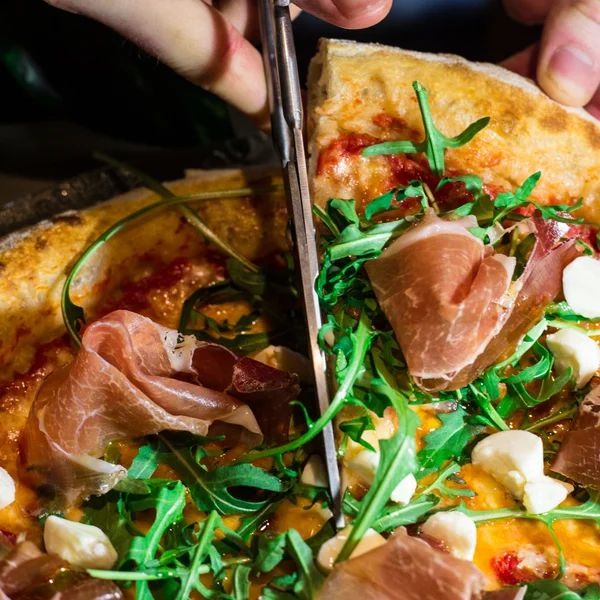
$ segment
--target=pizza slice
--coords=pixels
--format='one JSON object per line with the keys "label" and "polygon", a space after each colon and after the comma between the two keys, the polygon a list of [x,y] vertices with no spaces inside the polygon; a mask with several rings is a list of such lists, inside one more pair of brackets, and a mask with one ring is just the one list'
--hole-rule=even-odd
{"label": "pizza slice", "polygon": [[[187,179],[163,185],[141,174],[148,187],[89,210],[63,215],[1,241],[0,252],[0,596],[18,600],[245,598],[452,600],[519,600],[542,597],[596,598],[600,573],[600,429],[598,417],[600,310],[598,243],[598,125],[582,112],[565,109],[547,100],[531,83],[495,67],[375,46],[325,40],[311,68],[311,168],[323,259],[317,289],[326,320],[319,337],[336,383],[326,415],[315,415],[306,360],[302,358],[302,319],[287,240],[283,188],[272,170],[190,173]],[[344,484],[344,528],[336,532],[317,443],[321,430],[335,418]]]}
{"label": "pizza slice", "polygon": [[[443,541],[453,556],[471,559],[486,576],[488,589],[554,578],[573,588],[597,580],[600,549],[596,522],[579,520],[596,502],[600,479],[594,452],[598,430],[594,411],[600,354],[594,318],[600,317],[600,294],[592,281],[599,271],[597,234],[600,205],[600,124],[583,111],[562,107],[545,97],[533,83],[496,66],[471,63],[458,57],[423,54],[388,47],[325,39],[311,65],[309,141],[311,183],[321,225],[324,264],[319,291],[335,337],[331,342],[340,352],[350,326],[357,337],[363,328],[379,330],[377,347],[368,351],[351,403],[338,413],[337,428],[348,504],[353,506],[357,535],[347,532],[342,558],[366,536],[365,526],[381,531],[382,523],[404,525],[403,510],[418,510],[429,491],[437,490],[431,501],[445,512],[417,518],[421,535]],[[399,570],[371,589],[364,580],[404,548],[401,535],[393,543],[336,567],[327,589],[330,598],[342,598],[361,585],[376,596],[392,598],[401,581],[414,576],[419,569]],[[594,306],[587,318],[571,309],[585,299]],[[440,492],[440,472],[457,485]],[[565,438],[565,432],[584,395],[579,417]],[[336,377],[340,380],[352,358],[347,352]],[[384,497],[395,503],[397,513],[377,502]],[[415,598],[430,597],[414,581]],[[577,506],[583,500],[570,521],[568,506]],[[399,441],[413,437],[413,447]],[[586,272],[579,280],[567,275]]]}

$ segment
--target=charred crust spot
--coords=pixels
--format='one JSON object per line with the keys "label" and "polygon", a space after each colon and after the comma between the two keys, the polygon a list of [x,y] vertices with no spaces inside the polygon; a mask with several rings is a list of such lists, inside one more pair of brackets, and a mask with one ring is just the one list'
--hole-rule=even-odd
{"label": "charred crust spot", "polygon": [[48,242],[47,241],[44,237],[40,237],[36,239],[35,244],[35,249],[38,250],[44,250],[47,246]]}
{"label": "charred crust spot", "polygon": [[62,223],[75,226],[83,225],[83,220],[79,215],[75,214],[66,214],[64,215],[59,215],[52,218],[52,222],[56,224]]}
{"label": "charred crust spot", "polygon": [[2,262],[0,262],[0,273],[2,273],[6,268],[6,264]]}
{"label": "charred crust spot", "polygon": [[567,114],[564,109],[552,105],[547,111],[545,111],[540,120],[540,125],[545,129],[552,132],[561,132],[567,129],[569,119]]}
{"label": "charred crust spot", "polygon": [[585,128],[585,134],[589,142],[590,146],[596,149],[600,149],[600,129],[597,125],[590,122],[586,122],[583,124]]}

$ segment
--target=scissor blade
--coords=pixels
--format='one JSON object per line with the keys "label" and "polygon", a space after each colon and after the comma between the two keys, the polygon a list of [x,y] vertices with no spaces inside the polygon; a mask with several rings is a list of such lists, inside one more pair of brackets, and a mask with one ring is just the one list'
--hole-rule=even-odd
{"label": "scissor blade", "polygon": [[[319,412],[321,416],[326,414],[330,406],[327,382],[325,356],[318,344],[318,334],[322,324],[319,301],[315,286],[319,271],[319,265],[315,229],[313,219],[302,130],[303,120],[303,111],[289,7],[289,0],[261,0],[259,10],[263,48],[275,145],[281,159],[296,252],[296,269],[299,275],[300,291],[304,307],[310,357]],[[322,436],[326,467],[337,527],[344,527],[341,497],[341,486],[333,428],[331,421],[323,430]]]}
{"label": "scissor blade", "polygon": [[[312,364],[315,390],[320,416],[324,415],[328,410],[330,405],[327,381],[325,356],[318,344],[318,334],[322,325],[322,321],[318,297],[315,284],[319,273],[319,268],[315,229],[311,209],[302,135],[298,129],[293,132],[294,144],[294,153],[298,160],[292,160],[284,171],[289,180],[289,208],[293,221],[297,263],[300,276],[302,300],[304,305],[310,358]],[[323,430],[322,437],[325,462],[337,527],[344,527],[342,507],[341,486],[333,428],[331,422]]]}

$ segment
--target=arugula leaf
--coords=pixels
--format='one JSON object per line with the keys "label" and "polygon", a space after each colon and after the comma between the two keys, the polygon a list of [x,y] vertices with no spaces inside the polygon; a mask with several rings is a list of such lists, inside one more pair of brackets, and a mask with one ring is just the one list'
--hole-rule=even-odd
{"label": "arugula leaf", "polygon": [[417,470],[416,448],[415,437],[419,419],[409,407],[406,398],[399,392],[388,385],[382,378],[371,383],[373,390],[389,399],[398,416],[398,428],[396,432],[391,438],[380,441],[380,460],[374,480],[362,503],[352,529],[338,557],[338,561],[347,559],[351,554],[368,529],[377,519],[382,509],[388,501],[394,489],[403,478]]}
{"label": "arugula leaf", "polygon": [[524,600],[581,600],[582,596],[578,593],[571,590],[556,580],[541,580],[527,583],[527,589]]}
{"label": "arugula leaf", "polygon": [[230,493],[229,489],[235,487],[246,487],[275,492],[282,492],[288,490],[288,485],[279,478],[254,465],[243,464],[219,467],[212,471],[208,471],[196,461],[190,448],[177,448],[166,437],[162,440],[171,452],[163,459],[180,475],[188,487],[190,494],[196,505],[200,510],[209,511],[216,510],[219,514],[226,515],[252,512],[263,508],[270,500],[250,501],[235,497]]}
{"label": "arugula leaf", "polygon": [[290,529],[287,533],[287,551],[295,563],[298,570],[299,576],[297,582],[293,585],[293,590],[297,597],[303,600],[313,600],[318,590],[322,585],[325,578],[315,566],[311,549],[296,530]]}
{"label": "arugula leaf", "polygon": [[[260,271],[258,267],[241,255],[226,242],[221,239],[210,229],[206,223],[191,206],[187,205],[185,202],[175,204],[178,209],[189,224],[200,232],[203,237],[228,256],[239,262],[247,269],[252,272],[258,273]],[[173,192],[156,180],[136,168],[115,159],[103,153],[95,153],[94,157],[115,167],[128,171],[140,179],[149,189],[157,194],[164,199],[179,199]]]}
{"label": "arugula leaf", "polygon": [[544,380],[538,394],[535,398],[531,396],[522,383],[510,384],[507,387],[507,393],[498,406],[498,413],[502,416],[506,418],[512,415],[515,410],[519,408],[531,408],[548,400],[563,389],[571,379],[573,374],[572,366],[568,368],[554,380],[549,376]]}
{"label": "arugula leaf", "polygon": [[191,562],[189,570],[181,579],[181,586],[175,600],[188,600],[192,591],[196,590],[202,594],[206,588],[200,584],[199,575],[199,568],[209,553],[216,529],[221,522],[217,513],[213,511],[208,515],[207,519],[200,524],[200,529],[199,540]]}
{"label": "arugula leaf", "polygon": [[[226,190],[197,193],[192,198],[174,196],[171,192],[165,199],[142,208],[114,224],[108,229],[85,250],[76,262],[68,274],[61,292],[61,307],[64,324],[74,344],[79,348],[81,341],[81,330],[85,320],[83,308],[75,304],[71,298],[71,287],[85,264],[92,255],[115,235],[129,225],[149,213],[168,206],[176,206],[192,200],[197,201],[221,198],[234,198],[248,196],[254,196],[280,190],[281,186],[268,186],[252,188],[241,188],[234,190]],[[128,169],[133,172],[131,167],[102,154],[102,159],[113,165]],[[134,170],[136,175],[140,175],[140,171]],[[249,270],[258,270],[255,266]],[[145,182],[148,183],[147,177],[144,176]],[[163,192],[161,196],[166,197]]]}
{"label": "arugula leaf", "polygon": [[115,501],[115,493],[111,492],[103,497],[93,497],[85,504],[82,522],[98,527],[108,536],[118,555],[117,565],[120,566],[124,563],[129,551],[134,536],[131,529],[131,518],[126,509],[122,498],[118,495]]}
{"label": "arugula leaf", "polygon": [[144,495],[150,493],[151,489],[149,485],[144,481],[140,479],[135,479],[128,477],[120,480],[113,488],[115,491],[132,494],[140,495]]}
{"label": "arugula leaf", "polygon": [[445,148],[458,148],[471,141],[476,134],[489,124],[490,117],[480,119],[466,128],[463,132],[452,138],[445,137],[435,126],[431,113],[427,90],[416,80],[412,85],[416,93],[425,129],[425,138],[423,142],[416,143],[409,141],[387,142],[371,146],[363,150],[363,156],[371,156],[385,154],[394,154],[425,153],[431,169],[434,174],[441,177],[444,173],[444,154]]}
{"label": "arugula leaf", "polygon": [[578,519],[591,520],[600,526],[600,492],[593,491],[586,502],[580,505],[559,507],[543,514],[530,514],[519,508],[506,508],[481,511],[474,511],[469,509],[462,503],[456,508],[472,519],[476,524],[508,518],[520,518],[541,521],[546,525],[557,547],[559,554],[559,566],[556,580],[561,578],[566,568],[566,563],[562,548],[554,531],[553,527],[554,521],[565,519]]}
{"label": "arugula leaf", "polygon": [[483,430],[483,426],[471,424],[468,419],[469,415],[463,407],[459,405],[455,411],[437,416],[443,424],[439,428],[432,431],[423,437],[424,446],[417,455],[420,465],[418,476],[422,478],[438,470],[447,460],[460,457],[468,441]]}
{"label": "arugula leaf", "polygon": [[[365,209],[365,217],[370,222],[374,216],[382,212],[386,212],[392,207],[392,203],[396,202],[398,204],[407,198],[411,197],[420,198],[422,209],[428,208],[427,195],[421,181],[415,180],[410,182],[407,187],[401,188],[394,188],[386,193],[370,202]],[[360,225],[356,221],[354,225]]]}
{"label": "arugula leaf", "polygon": [[412,501],[406,506],[397,506],[386,507],[379,518],[375,522],[372,527],[376,531],[380,533],[391,531],[401,526],[415,523],[432,510],[439,504],[440,498],[432,494],[420,496]]}
{"label": "arugula leaf", "polygon": [[500,415],[492,403],[492,400],[486,389],[491,381],[478,379],[469,384],[467,389],[469,399],[481,409],[483,414],[477,417],[487,425],[502,430],[508,430],[509,428]]}
{"label": "arugula leaf", "polygon": [[265,506],[249,516],[242,518],[239,526],[235,532],[245,541],[248,541],[253,533],[259,529],[269,518],[273,514],[277,511],[282,501],[277,501],[265,505]]}
{"label": "arugula leaf", "polygon": [[565,300],[561,302],[550,304],[546,309],[546,314],[557,317],[565,321],[576,321],[593,322],[600,321],[600,318],[590,319],[577,314],[568,304]]}
{"label": "arugula leaf", "polygon": [[508,366],[514,366],[522,357],[534,344],[537,341],[547,328],[548,324],[547,320],[543,319],[528,331],[514,353],[509,358],[493,367],[497,371],[505,368]]}
{"label": "arugula leaf", "polygon": [[[154,559],[157,553],[161,539],[165,532],[174,522],[183,517],[183,509],[185,505],[185,486],[180,482],[173,482],[173,484],[158,488],[156,496],[149,505],[156,509],[156,516],[154,522],[145,536],[138,536],[133,538],[125,559],[134,561],[139,567],[143,567]],[[136,600],[153,600],[147,581],[140,581],[136,587]]]}
{"label": "arugula leaf", "polygon": [[154,443],[148,443],[140,448],[129,469],[128,470],[128,477],[134,479],[150,479],[155,472],[161,459],[162,455],[158,445]]}
{"label": "arugula leaf", "polygon": [[375,428],[370,417],[369,413],[365,410],[363,414],[358,416],[353,419],[343,421],[338,426],[341,432],[348,436],[353,441],[374,452],[375,450],[372,445],[362,438],[364,431],[369,430],[374,430]]}
{"label": "arugula leaf", "polygon": [[457,217],[463,217],[471,214],[475,216],[478,221],[486,221],[492,219],[494,211],[494,204],[489,195],[483,191],[483,183],[480,177],[473,175],[467,175],[455,177],[443,177],[436,188],[437,192],[444,186],[450,183],[463,183],[468,192],[474,197],[474,202],[466,203],[452,211],[450,214]]}
{"label": "arugula leaf", "polygon": [[531,194],[537,185],[541,176],[541,172],[537,172],[528,177],[521,187],[517,188],[514,192],[508,191],[499,194],[494,202],[494,206],[504,209],[493,217],[493,222],[499,221],[507,214],[517,208],[526,204]]}
{"label": "arugula leaf", "polygon": [[251,571],[251,567],[241,564],[237,564],[233,566],[231,574],[232,585],[232,589],[231,593],[235,600],[249,600],[250,584],[249,578]]}
{"label": "arugula leaf", "polygon": [[256,538],[256,556],[253,564],[253,568],[258,571],[265,573],[272,571],[284,558],[287,541],[287,533],[278,534],[268,531]]}
{"label": "arugula leaf", "polygon": [[457,480],[455,474],[459,472],[461,468],[459,464],[452,462],[440,471],[435,480],[421,492],[419,492],[418,496],[426,496],[437,490],[440,496],[451,498],[459,496],[469,496],[471,497],[477,495],[472,490],[466,489],[452,488],[446,485],[446,480],[454,478],[455,481],[458,481],[464,484],[463,480]]}
{"label": "arugula leaf", "polygon": [[339,384],[338,389],[327,409],[318,420],[314,422],[308,431],[294,440],[282,446],[258,451],[251,451],[236,460],[233,464],[247,463],[264,457],[281,455],[286,452],[298,449],[306,444],[320,434],[345,404],[348,396],[362,371],[366,356],[375,335],[371,328],[371,321],[363,310],[360,316],[356,329],[346,336],[350,345],[349,360],[346,359],[341,351],[337,352],[338,362],[343,359],[346,363],[343,369],[336,368],[336,374]]}

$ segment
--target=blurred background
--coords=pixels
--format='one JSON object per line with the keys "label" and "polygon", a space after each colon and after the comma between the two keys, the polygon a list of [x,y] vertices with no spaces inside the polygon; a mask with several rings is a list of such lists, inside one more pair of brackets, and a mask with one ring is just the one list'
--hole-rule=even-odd
{"label": "blurred background", "polygon": [[[226,153],[248,153],[248,145],[262,141],[248,122],[216,98],[175,75],[157,61],[103,26],[74,15],[51,8],[39,0],[0,0],[0,205],[97,166],[91,155],[96,149],[112,153],[151,170],[168,159],[183,166],[202,164],[208,148],[226,143]],[[303,13],[294,24],[302,80],[320,37],[335,37],[388,44],[410,49],[459,54],[473,60],[496,62],[523,48],[539,37],[539,28],[515,25],[503,12],[500,0],[395,0],[391,14],[379,25],[363,31],[348,31],[336,28]]]}

